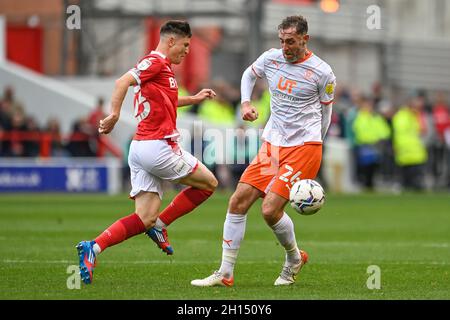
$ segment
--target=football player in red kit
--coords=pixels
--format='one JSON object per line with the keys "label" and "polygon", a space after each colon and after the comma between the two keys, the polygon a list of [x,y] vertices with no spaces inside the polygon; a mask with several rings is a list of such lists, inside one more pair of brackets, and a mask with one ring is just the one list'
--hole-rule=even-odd
{"label": "football player in red kit", "polygon": [[[107,248],[144,232],[167,254],[172,254],[173,250],[168,241],[166,227],[176,219],[190,212],[212,195],[218,183],[213,174],[197,159],[178,145],[177,140],[179,136],[176,126],[177,107],[199,103],[208,98],[214,98],[216,94],[212,89],[203,89],[194,96],[178,97],[178,87],[171,65],[180,63],[188,53],[192,34],[188,22],[173,20],[165,23],[160,30],[160,40],[156,49],[139,61],[137,65],[117,80],[111,99],[111,113],[104,119],[100,121],[99,131],[102,135],[110,133],[119,119],[121,107],[129,86],[134,86],[134,115],[138,122],[138,127],[130,147],[128,160],[130,168],[132,189],[129,196],[135,200],[135,212],[115,222],[96,238],[91,241],[82,241],[77,245],[81,277],[84,283],[88,284],[92,282],[97,256]],[[159,212],[163,194],[161,185],[164,180],[183,184],[189,186],[177,195],[164,211]]]}

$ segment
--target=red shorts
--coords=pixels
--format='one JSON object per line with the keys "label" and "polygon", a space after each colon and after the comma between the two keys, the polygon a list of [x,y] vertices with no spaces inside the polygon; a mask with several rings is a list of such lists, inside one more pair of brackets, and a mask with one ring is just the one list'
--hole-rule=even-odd
{"label": "red shorts", "polygon": [[272,146],[269,142],[264,142],[255,158],[241,176],[240,182],[248,184],[258,189],[266,194],[271,191],[288,200],[291,186],[297,181],[301,179],[315,179],[320,168],[322,156],[322,143],[318,142],[310,142],[300,146],[288,147],[282,147]]}

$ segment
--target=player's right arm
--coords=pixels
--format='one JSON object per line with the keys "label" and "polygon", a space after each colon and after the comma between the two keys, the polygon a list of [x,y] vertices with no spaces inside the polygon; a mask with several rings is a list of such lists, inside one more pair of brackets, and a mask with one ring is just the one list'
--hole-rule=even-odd
{"label": "player's right arm", "polygon": [[137,82],[133,75],[128,72],[115,81],[115,86],[112,94],[111,103],[111,111],[109,116],[102,120],[100,120],[99,129],[99,133],[103,134],[107,134],[111,132],[119,119],[122,105],[123,101],[128,90],[129,86],[133,86],[137,84]]}
{"label": "player's right arm", "polygon": [[241,80],[241,109],[242,119],[246,121],[254,121],[258,118],[258,114],[257,110],[251,103],[251,97],[257,78],[263,78],[265,75],[264,71],[265,69],[265,59],[270,50],[260,55],[256,61],[244,71]]}
{"label": "player's right arm", "polygon": [[257,77],[249,66],[244,72],[241,79],[241,109],[242,119],[246,121],[255,121],[258,117],[258,113],[255,107],[251,105],[251,96]]}

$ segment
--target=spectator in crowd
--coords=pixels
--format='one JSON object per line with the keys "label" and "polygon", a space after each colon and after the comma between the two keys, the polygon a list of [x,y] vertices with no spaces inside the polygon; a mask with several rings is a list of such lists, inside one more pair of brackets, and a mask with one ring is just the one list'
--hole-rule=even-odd
{"label": "spectator in crowd", "polygon": [[[338,96],[338,100],[335,102],[338,106],[338,108],[343,110],[344,117],[343,132],[343,136],[348,140],[351,151],[351,165],[350,163],[351,171],[352,181],[358,181],[358,175],[360,171],[358,168],[357,153],[355,138],[354,134],[353,125],[355,119],[358,112],[358,106],[360,102],[361,97],[361,93],[357,89],[349,90],[344,89],[346,88],[341,88],[343,92],[342,94]],[[339,107],[340,103],[344,104],[344,106]]]}
{"label": "spectator in crowd", "polygon": [[93,131],[96,132],[99,125],[99,121],[105,118],[106,116],[105,112],[104,111],[104,101],[103,97],[99,97],[95,108],[89,115],[88,118],[88,123],[93,127]]}
{"label": "spectator in crowd", "polygon": [[228,86],[223,80],[219,80],[212,83],[212,88],[216,93],[217,95],[215,99],[207,100],[203,101],[200,105],[198,113],[200,118],[213,124],[232,128],[235,124],[236,120],[235,115],[234,108],[231,102],[227,98],[227,91]]}
{"label": "spectator in crowd", "polygon": [[447,167],[447,159],[450,155],[449,155],[445,137],[446,132],[450,130],[450,114],[449,107],[446,100],[445,94],[442,92],[437,92],[436,99],[432,112],[434,127],[436,134],[436,138],[432,147],[432,170],[433,172],[435,185],[444,185],[449,181],[445,181],[447,177],[446,175],[450,168]]}
{"label": "spectator in crowd", "polygon": [[0,127],[1,129],[9,131],[11,128],[11,111],[10,104],[4,102],[4,100],[0,100]]}
{"label": "spectator in crowd", "polygon": [[95,135],[92,130],[91,126],[86,118],[81,118],[74,123],[72,128],[72,132],[69,138],[69,142],[67,148],[70,153],[72,157],[91,157],[95,156],[94,148],[92,146],[92,139]]}
{"label": "spectator in crowd", "polygon": [[423,169],[423,183],[425,189],[432,188],[433,180],[433,168],[435,160],[433,153],[433,147],[437,138],[433,121],[432,108],[432,104],[429,99],[428,92],[423,89],[419,89],[412,95],[418,99],[416,99],[419,112],[419,117],[421,132],[421,139],[424,144],[427,151],[428,157]]}
{"label": "spectator in crowd", "polygon": [[[6,133],[10,132],[12,125],[12,114],[11,93],[7,93],[12,91],[12,89],[5,88],[4,93],[0,101],[0,133]],[[11,150],[11,141],[4,139],[0,139],[0,156],[10,156]]]}
{"label": "spectator in crowd", "polygon": [[[381,156],[380,161],[379,171],[384,185],[393,187],[396,183],[395,177],[396,173],[396,168],[395,164],[393,147],[392,142],[392,134],[391,134],[388,139],[382,139],[379,143],[379,148]],[[384,99],[379,101],[378,107],[378,111],[380,115],[385,121],[389,128],[389,131],[392,133],[392,119],[395,113],[395,109],[390,100]]]}
{"label": "spectator in crowd", "polygon": [[361,104],[353,123],[353,128],[355,139],[357,154],[357,158],[358,166],[360,170],[359,175],[360,181],[366,189],[373,190],[374,186],[374,177],[379,164],[381,156],[379,149],[379,143],[383,140],[389,139],[390,135],[390,130],[388,125],[382,116],[375,112],[373,102],[374,101],[364,96],[361,100]]}
{"label": "spectator in crowd", "polygon": [[419,191],[424,189],[424,167],[427,161],[428,155],[425,145],[421,138],[425,134],[421,119],[421,108],[423,105],[423,100],[419,97],[413,97],[410,101],[408,105],[402,106],[398,112],[393,116],[393,144],[396,164],[400,167],[401,172],[401,182],[404,189],[410,189]]}
{"label": "spectator in crowd", "polygon": [[22,103],[16,100],[15,95],[14,89],[10,86],[6,86],[4,90],[3,98],[1,103],[3,106],[4,110],[11,115],[16,111],[21,111],[23,114],[24,110]]}
{"label": "spectator in crowd", "polygon": [[67,152],[67,151],[63,143],[59,121],[55,118],[49,118],[45,129],[45,133],[49,134],[51,139],[51,156],[54,157],[63,157],[71,155]]}
{"label": "spectator in crowd", "polygon": [[25,116],[22,110],[19,109],[15,109],[12,114],[11,120],[10,139],[10,146],[7,152],[6,156],[15,157],[25,157],[25,142],[22,138],[22,133],[26,132],[26,127]]}
{"label": "spectator in crowd", "polygon": [[261,142],[257,133],[251,135],[246,135],[249,129],[245,130],[245,125],[241,124],[235,131],[235,135],[232,140],[230,145],[227,148],[227,152],[231,152],[231,158],[233,162],[229,167],[231,174],[231,187],[233,190],[236,186],[242,174],[250,163],[253,158],[257,155],[258,151],[261,146]]}
{"label": "spectator in crowd", "polygon": [[39,156],[40,152],[40,130],[39,126],[34,117],[28,116],[25,121],[25,125],[26,127],[24,133],[27,133],[26,138],[24,141],[24,145],[25,149],[24,152],[24,156],[29,157],[35,157]]}

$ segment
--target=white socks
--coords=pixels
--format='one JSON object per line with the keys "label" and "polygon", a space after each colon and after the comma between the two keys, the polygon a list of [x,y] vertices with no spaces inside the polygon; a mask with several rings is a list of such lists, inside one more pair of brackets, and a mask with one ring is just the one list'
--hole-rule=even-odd
{"label": "white socks", "polygon": [[[223,241],[222,246],[223,250],[222,255],[222,262],[219,271],[225,278],[229,278],[233,276],[233,272],[236,262],[241,241],[243,240],[245,232],[247,215],[235,214],[228,212],[225,220],[223,232]],[[301,259],[296,241],[293,222],[289,216],[284,212],[282,217],[276,224],[271,227],[280,244],[286,249],[286,263],[290,265],[295,265],[299,263]]]}
{"label": "white socks", "polygon": [[223,245],[222,262],[221,266],[219,270],[225,278],[229,278],[233,276],[233,270],[236,262],[241,241],[244,237],[245,232],[247,215],[235,214],[228,212],[224,223],[223,236]]}
{"label": "white socks", "polygon": [[160,217],[158,217],[155,224],[155,228],[159,229],[160,230],[164,228],[167,228],[167,225],[158,218]]}
{"label": "white socks", "polygon": [[289,215],[283,212],[283,216],[276,224],[271,227],[274,233],[281,245],[285,248],[286,252],[286,263],[293,265],[298,264],[301,260],[301,259],[297,245],[295,236],[294,227],[293,223]]}
{"label": "white socks", "polygon": [[99,256],[97,255],[101,252],[101,248],[100,247],[96,242],[93,246],[93,250],[96,256]]}

